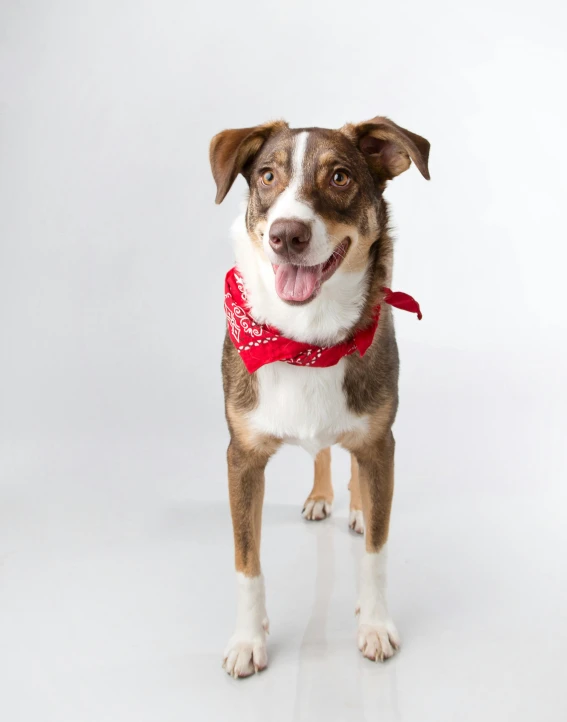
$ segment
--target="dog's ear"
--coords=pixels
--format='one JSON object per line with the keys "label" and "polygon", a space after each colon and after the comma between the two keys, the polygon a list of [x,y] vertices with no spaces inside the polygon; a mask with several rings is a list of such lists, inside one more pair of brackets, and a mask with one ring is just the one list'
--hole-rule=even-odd
{"label": "dog's ear", "polygon": [[226,130],[214,136],[210,144],[210,160],[212,172],[217,188],[216,203],[220,204],[226,196],[238,174],[244,173],[269,136],[278,130],[288,127],[286,123],[281,120],[249,128]]}
{"label": "dog's ear", "polygon": [[429,180],[428,160],[430,147],[429,142],[424,138],[399,126],[388,118],[379,116],[368,121],[357,124],[347,124],[341,129],[355,144],[364,155],[371,169],[378,173],[384,181],[392,178],[407,170],[412,160],[425,179]]}

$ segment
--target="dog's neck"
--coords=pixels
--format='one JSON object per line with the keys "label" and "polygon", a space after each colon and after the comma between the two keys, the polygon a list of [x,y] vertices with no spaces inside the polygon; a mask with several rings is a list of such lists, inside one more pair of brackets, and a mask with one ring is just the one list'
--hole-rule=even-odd
{"label": "dog's neck", "polygon": [[297,341],[325,346],[336,344],[348,337],[363,320],[373,303],[373,299],[378,289],[374,271],[377,264],[371,263],[366,271],[350,272],[346,270],[336,274],[324,283],[317,297],[305,305],[291,305],[280,299],[275,290],[274,272],[270,263],[253,244],[247,232],[244,214],[235,221],[232,228],[237,266],[244,280],[251,314],[257,322],[274,326],[282,334]]}

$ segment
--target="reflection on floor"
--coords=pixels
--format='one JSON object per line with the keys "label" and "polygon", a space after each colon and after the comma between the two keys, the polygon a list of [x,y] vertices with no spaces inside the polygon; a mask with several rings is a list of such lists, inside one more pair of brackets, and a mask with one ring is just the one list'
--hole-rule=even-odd
{"label": "reflection on floor", "polygon": [[215,720],[406,720],[413,722],[448,720],[564,720],[567,707],[564,682],[566,571],[563,552],[567,538],[559,506],[552,498],[477,494],[442,495],[434,489],[425,494],[401,487],[397,492],[390,543],[390,607],[402,638],[402,650],[391,662],[374,664],[363,659],[357,650],[355,609],[357,568],[364,541],[348,529],[348,502],[345,484],[338,483],[334,516],[320,523],[301,519],[301,494],[288,501],[267,499],[264,517],[263,560],[271,627],[268,670],[247,680],[234,681],[221,670],[221,652],[233,628],[235,595],[230,521],[227,502],[187,501],[165,485],[113,481],[112,493],[101,475],[99,484],[63,483],[44,487],[33,479],[3,489],[0,619],[2,695],[0,706],[1,719],[49,722]]}

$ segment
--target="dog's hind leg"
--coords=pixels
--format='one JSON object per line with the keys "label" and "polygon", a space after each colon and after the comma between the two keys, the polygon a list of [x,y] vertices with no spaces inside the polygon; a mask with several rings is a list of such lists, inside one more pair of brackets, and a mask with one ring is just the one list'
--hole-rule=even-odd
{"label": "dog's hind leg", "polygon": [[264,491],[264,470],[268,460],[275,449],[275,445],[268,445],[261,451],[244,447],[233,436],[228,451],[228,470],[230,505],[233,525],[238,592],[238,600],[236,629],[225,650],[223,666],[232,677],[246,677],[267,667],[266,635],[268,622],[265,605],[265,588],[260,562],[260,545],[262,510]]}
{"label": "dog's hind leg", "polygon": [[357,533],[362,535],[364,532],[364,524],[362,506],[362,501],[360,489],[359,470],[358,463],[354,454],[351,453],[351,475],[348,487],[350,494],[349,519],[349,527]]}
{"label": "dog's hind leg", "polygon": [[312,490],[305,502],[302,512],[303,517],[308,520],[314,520],[319,521],[324,519],[331,514],[333,498],[334,498],[331,477],[331,451],[329,446],[319,452],[315,458],[314,467],[314,481]]}

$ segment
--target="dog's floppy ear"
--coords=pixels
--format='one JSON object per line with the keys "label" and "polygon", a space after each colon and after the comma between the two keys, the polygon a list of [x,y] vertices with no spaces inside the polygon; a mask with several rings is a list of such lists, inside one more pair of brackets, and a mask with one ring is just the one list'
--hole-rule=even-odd
{"label": "dog's floppy ear", "polygon": [[384,180],[388,180],[407,170],[412,160],[425,179],[429,180],[428,160],[430,145],[426,139],[397,125],[386,117],[377,116],[371,120],[357,124],[347,124],[341,129],[355,144],[364,155],[372,170],[376,171]]}
{"label": "dog's floppy ear", "polygon": [[238,174],[244,172],[261,148],[269,136],[278,130],[288,126],[282,120],[270,123],[248,128],[226,130],[214,136],[210,144],[210,160],[212,172],[217,188],[216,203],[220,204],[226,196]]}

